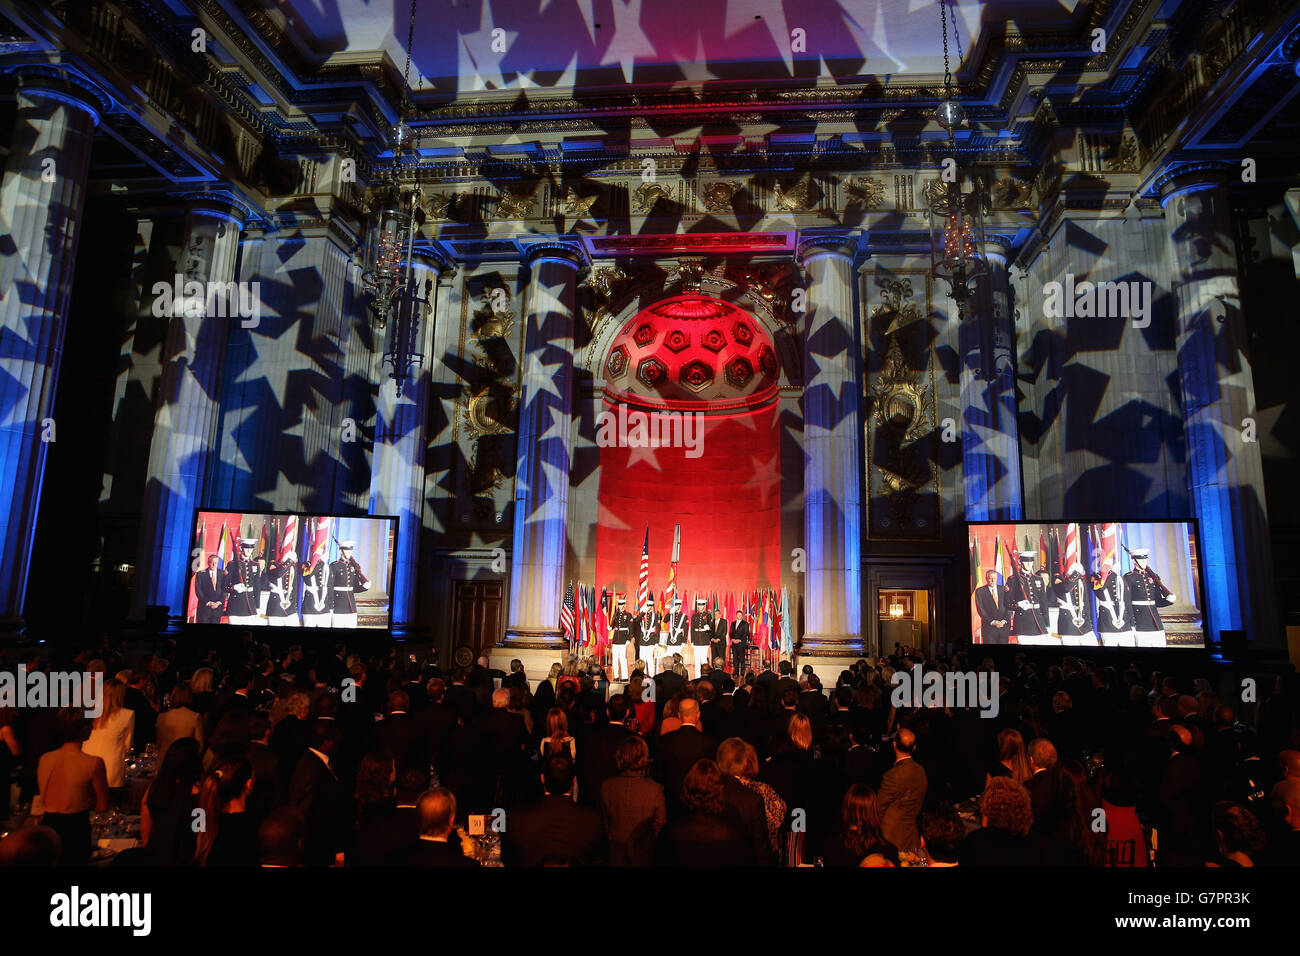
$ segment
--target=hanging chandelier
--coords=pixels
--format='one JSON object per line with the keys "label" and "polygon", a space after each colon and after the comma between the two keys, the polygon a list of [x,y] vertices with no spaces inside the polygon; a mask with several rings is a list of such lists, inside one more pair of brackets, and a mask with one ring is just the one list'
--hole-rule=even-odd
{"label": "hanging chandelier", "polygon": [[947,0],[939,0],[943,46],[945,96],[936,109],[936,120],[947,133],[952,165],[946,164],[945,174],[931,184],[926,194],[928,213],[933,276],[948,283],[948,296],[957,302],[959,319],[965,318],[975,279],[987,273],[988,267],[983,251],[984,232],[982,184],[978,177],[972,177],[972,191],[963,192],[961,170],[956,165],[956,130],[965,119],[965,111],[954,95],[948,48]]}
{"label": "hanging chandelier", "polygon": [[405,298],[412,288],[412,261],[416,236],[424,221],[422,193],[418,185],[402,186],[401,178],[409,151],[418,161],[418,149],[413,148],[414,135],[407,120],[412,110],[409,78],[416,14],[417,0],[412,0],[402,88],[401,113],[390,134],[393,158],[385,179],[371,199],[366,225],[361,282],[368,297],[373,326],[378,333],[388,329],[391,319],[396,319],[389,335],[389,346],[383,361],[395,381],[398,395],[411,368],[418,367],[421,357],[415,350],[418,336],[422,297]]}

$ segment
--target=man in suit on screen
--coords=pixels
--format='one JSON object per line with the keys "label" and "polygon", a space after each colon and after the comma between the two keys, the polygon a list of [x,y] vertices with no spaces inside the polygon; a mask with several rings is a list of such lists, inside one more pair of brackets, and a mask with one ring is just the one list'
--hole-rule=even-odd
{"label": "man in suit on screen", "polygon": [[975,595],[976,609],[981,621],[982,635],[982,644],[1005,644],[1009,642],[1011,611],[1008,601],[1008,588],[997,584],[997,572],[991,569],[985,572],[985,584],[977,589]]}
{"label": "man in suit on screen", "polygon": [[195,576],[195,590],[197,599],[196,622],[202,624],[218,624],[224,612],[225,596],[223,574],[217,567],[219,557],[215,553],[208,556],[207,567]]}

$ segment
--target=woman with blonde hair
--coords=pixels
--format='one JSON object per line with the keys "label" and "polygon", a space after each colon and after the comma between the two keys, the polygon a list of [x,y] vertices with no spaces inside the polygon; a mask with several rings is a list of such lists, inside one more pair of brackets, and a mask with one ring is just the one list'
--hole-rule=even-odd
{"label": "woman with blonde hair", "polygon": [[192,708],[201,715],[206,713],[211,707],[214,699],[213,688],[214,677],[212,669],[207,667],[202,667],[195,670],[189,682],[193,697]]}
{"label": "woman with blonde hair", "polygon": [[1024,739],[1018,731],[1007,727],[1000,732],[997,737],[998,751],[998,763],[991,766],[986,776],[986,784],[994,778],[1007,777],[1022,784],[1033,775],[1028,759]]}
{"label": "woman with blonde hair", "polygon": [[123,707],[126,686],[115,678],[105,682],[103,686],[101,713],[95,720],[89,737],[81,747],[84,753],[100,757],[104,762],[109,788],[117,788],[125,785],[125,757],[131,746],[134,730],[135,716],[134,711]]}

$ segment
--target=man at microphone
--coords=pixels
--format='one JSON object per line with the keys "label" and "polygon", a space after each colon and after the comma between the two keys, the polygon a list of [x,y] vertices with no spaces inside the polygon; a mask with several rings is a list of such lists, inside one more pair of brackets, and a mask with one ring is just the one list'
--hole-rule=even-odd
{"label": "man at microphone", "polygon": [[360,566],[353,557],[355,542],[348,540],[339,542],[340,557],[330,565],[330,608],[332,616],[331,626],[337,628],[356,628],[359,624],[355,595],[367,590],[369,582]]}

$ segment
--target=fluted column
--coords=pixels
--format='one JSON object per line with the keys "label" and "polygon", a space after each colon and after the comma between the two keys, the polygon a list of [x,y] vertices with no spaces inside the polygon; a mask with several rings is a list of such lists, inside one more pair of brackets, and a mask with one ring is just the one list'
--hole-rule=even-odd
{"label": "fluted column", "polygon": [[[403,300],[403,308],[416,308],[420,314],[413,332],[413,350],[421,356],[420,364],[405,375],[400,396],[386,366],[378,377],[378,416],[371,466],[370,495],[373,513],[397,515],[400,521],[394,558],[395,571],[391,604],[393,625],[403,629],[415,619],[418,557],[423,519],[425,483],[425,435],[429,403],[438,278],[455,267],[453,263],[440,257],[417,253],[412,260],[413,295]],[[388,333],[397,334],[401,323],[391,322]]]}
{"label": "fluted column", "polygon": [[228,195],[213,193],[180,197],[187,205],[183,245],[170,289],[157,287],[141,292],[153,304],[154,314],[168,319],[142,510],[133,616],[142,617],[148,605],[168,605],[175,616],[184,612],[186,577],[194,559],[194,510],[204,504],[204,488],[217,447],[221,369],[230,327],[235,323],[260,321],[260,304],[255,301],[256,290],[234,286],[241,231],[246,217],[243,205]]}
{"label": "fluted column", "polygon": [[983,246],[989,271],[980,281],[973,307],[958,332],[963,361],[961,380],[964,501],[967,520],[1019,520],[1023,513],[1022,485],[1016,397],[1014,330],[1010,315],[1010,291],[1007,272],[1008,246],[992,240]]}
{"label": "fluted column", "polygon": [[856,243],[847,235],[803,235],[796,252],[808,275],[807,308],[803,358],[803,415],[806,576],[805,589],[805,629],[799,653],[814,656],[855,656],[861,653],[861,483],[862,453],[859,412],[861,394],[852,279]]}
{"label": "fluted column", "polygon": [[576,242],[548,239],[524,242],[523,248],[531,273],[527,294],[527,310],[522,371],[506,645],[550,649],[565,646],[559,627],[559,614],[565,583],[566,534],[570,464],[570,419],[573,382],[572,361],[577,270],[585,262],[585,253]]}
{"label": "fluted column", "polygon": [[0,190],[0,232],[5,238],[0,266],[0,322],[5,340],[0,358],[0,500],[0,616],[12,620],[21,616],[49,440],[57,440],[57,425],[52,418],[85,197],[93,135],[107,102],[78,78],[49,69],[22,75],[17,93],[17,114],[10,155]]}
{"label": "fluted column", "polygon": [[1206,164],[1174,172],[1162,186],[1162,203],[1172,245],[1177,316],[1177,349],[1187,451],[1189,496],[1200,536],[1210,638],[1215,641],[1224,629],[1244,629],[1251,641],[1275,646],[1280,640],[1275,624],[1274,587],[1259,441],[1247,441],[1242,422],[1256,413],[1248,340],[1241,311],[1240,282],[1225,169]]}

